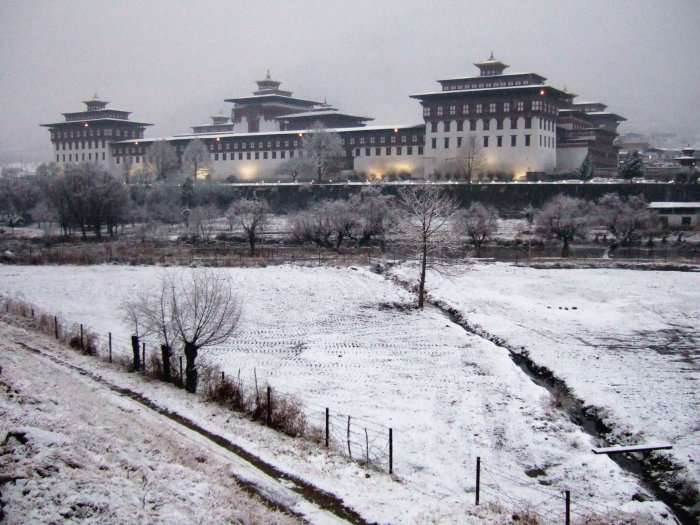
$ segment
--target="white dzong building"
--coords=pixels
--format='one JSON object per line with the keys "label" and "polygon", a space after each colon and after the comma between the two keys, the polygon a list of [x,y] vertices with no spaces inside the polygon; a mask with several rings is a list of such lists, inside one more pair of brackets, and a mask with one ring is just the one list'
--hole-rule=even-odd
{"label": "white dzong building", "polygon": [[492,56],[476,65],[480,75],[464,75],[438,80],[441,89],[410,95],[421,103],[422,122],[406,125],[367,125],[373,118],[342,112],[328,103],[294,96],[268,73],[251,95],[225,99],[231,106],[230,117],[222,113],[211,118],[211,123],[194,125],[191,133],[151,139],[143,138],[143,129],[151,124],[130,121],[128,112],[108,109],[106,102],[97,99],[86,101],[87,111],[65,114],[66,122],[49,123],[56,163],[95,162],[120,172],[146,168],[148,148],[154,141],[165,140],[172,144],[180,157],[189,142],[196,139],[203,141],[211,153],[207,176],[217,180],[243,182],[288,180],[292,175],[284,172],[285,162],[302,154],[303,136],[320,128],[339,134],[346,153],[341,165],[342,177],[356,176],[392,180],[399,178],[459,179],[464,177],[464,158],[469,155],[478,157],[478,165],[472,177],[476,179],[522,179],[560,172],[575,172],[588,157],[596,170],[615,171],[618,151],[614,145],[618,125],[625,118],[607,111],[605,105],[598,103],[574,103],[576,95],[555,87],[538,73],[506,73],[509,66]]}

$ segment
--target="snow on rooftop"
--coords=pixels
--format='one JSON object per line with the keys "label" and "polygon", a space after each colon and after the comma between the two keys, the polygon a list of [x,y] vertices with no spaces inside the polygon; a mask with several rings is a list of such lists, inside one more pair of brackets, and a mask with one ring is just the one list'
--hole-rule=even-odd
{"label": "snow on rooftop", "polygon": [[649,208],[657,209],[676,208],[681,208],[685,209],[694,208],[700,208],[700,202],[649,202]]}
{"label": "snow on rooftop", "polygon": [[[444,90],[427,92],[410,95],[411,98],[416,98],[424,96],[439,95],[445,95],[465,93],[484,92],[502,90],[511,90],[533,88],[545,88],[554,90],[564,92],[553,86],[545,84],[522,84],[524,85],[510,86],[506,86],[472,89]],[[570,93],[566,93],[567,95],[576,96]]]}
{"label": "snow on rooftop", "polygon": [[320,109],[310,111],[297,113],[293,113],[282,115],[275,117],[276,120],[283,119],[302,118],[306,117],[323,116],[343,116],[366,120],[374,120],[369,117],[357,116],[346,113],[340,112],[335,109]]}
{"label": "snow on rooftop", "polygon": [[[133,139],[113,142],[116,144],[124,144],[133,143],[177,140],[201,138],[249,138],[269,136],[283,136],[302,135],[306,133],[314,133],[314,130],[288,130],[286,131],[278,131],[247,133],[225,132],[190,133],[186,134],[144,139]],[[371,126],[336,128],[324,128],[322,131],[337,133],[357,131],[368,131],[395,130],[416,129],[424,126],[424,124],[415,124],[413,125],[397,125]]]}

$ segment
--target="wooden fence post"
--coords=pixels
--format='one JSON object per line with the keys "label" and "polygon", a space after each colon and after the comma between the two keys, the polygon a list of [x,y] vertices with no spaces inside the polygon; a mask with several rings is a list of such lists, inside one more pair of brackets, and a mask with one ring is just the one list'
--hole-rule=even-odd
{"label": "wooden fence post", "polygon": [[325,445],[327,449],[329,446],[329,408],[325,408]]}
{"label": "wooden fence post", "polygon": [[146,372],[146,345],[145,341],[143,342],[142,343],[142,370],[145,374]]}
{"label": "wooden fence post", "polygon": [[389,427],[389,473],[393,475],[393,429]]}
{"label": "wooden fence post", "polygon": [[109,361],[111,364],[112,360],[112,334],[110,331],[108,334],[108,339],[109,357]]}
{"label": "wooden fence post", "polygon": [[351,416],[348,416],[347,421],[347,439],[348,453],[350,458],[352,459],[350,436]]}
{"label": "wooden fence post", "polygon": [[80,325],[80,347],[83,352],[85,350],[84,341],[84,328],[82,322]]}
{"label": "wooden fence post", "polygon": [[268,384],[267,389],[267,425],[271,427],[272,420],[272,416],[271,395],[271,388]]}
{"label": "wooden fence post", "polygon": [[59,332],[58,327],[57,316],[54,316],[54,329],[55,337],[58,341],[59,337]]}
{"label": "wooden fence post", "polygon": [[480,472],[481,468],[480,461],[480,457],[477,457],[476,466],[476,483],[475,500],[475,504],[479,506],[480,492]]}
{"label": "wooden fence post", "polygon": [[179,373],[181,387],[183,384],[183,357],[181,356],[179,356]]}
{"label": "wooden fence post", "polygon": [[140,362],[139,341],[139,337],[134,334],[131,338],[132,349],[133,359],[133,367],[135,371],[140,370]]}
{"label": "wooden fence post", "polygon": [[565,525],[570,525],[570,491],[566,489],[565,494]]}

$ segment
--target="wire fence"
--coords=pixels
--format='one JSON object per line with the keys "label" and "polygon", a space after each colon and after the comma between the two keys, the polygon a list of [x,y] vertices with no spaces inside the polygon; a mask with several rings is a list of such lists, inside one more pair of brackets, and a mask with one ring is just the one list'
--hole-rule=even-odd
{"label": "wire fence", "polygon": [[[247,392],[250,409],[243,411],[254,419],[290,435],[289,427],[279,424],[279,406],[291,413],[282,414],[288,418],[294,418],[293,425],[303,420],[304,436],[370,469],[394,474],[394,429],[370,419],[336,411],[274,388],[265,378],[259,377],[254,367],[253,372],[229,374],[203,362],[204,372],[200,381],[202,394],[210,401],[217,401],[216,392],[224,385],[238,385],[238,392]],[[521,523],[543,524],[548,523],[631,523],[620,508],[606,503],[606,498],[564,483],[555,483],[534,473],[506,470],[500,466],[484,462],[481,457],[466,458],[474,462],[474,482],[462,490],[453,490],[445,485],[424,490],[415,484],[404,484],[405,488],[421,497],[438,497],[463,502],[467,493],[473,492],[475,506],[488,503],[505,504],[518,513]],[[1,307],[6,313],[32,320],[31,328],[50,336],[81,352],[119,364],[129,371],[163,379],[162,363],[158,364],[160,341],[152,336],[142,338],[96,332],[79,323],[70,323],[27,302],[0,296]],[[175,386],[184,387],[182,351],[176,348],[172,354],[172,375],[169,380]]]}

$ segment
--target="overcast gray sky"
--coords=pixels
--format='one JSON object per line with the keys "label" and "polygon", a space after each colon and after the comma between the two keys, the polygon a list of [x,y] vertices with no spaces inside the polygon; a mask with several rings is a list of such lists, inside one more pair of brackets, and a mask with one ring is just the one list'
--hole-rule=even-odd
{"label": "overcast gray sky", "polygon": [[297,96],[327,100],[344,110],[375,117],[378,124],[421,122],[418,102],[408,98],[408,94],[436,88],[435,79],[476,73],[472,63],[493,53],[517,71],[534,71],[547,77],[552,84],[579,94],[579,100],[601,100],[628,119],[623,131],[671,131],[693,140],[700,136],[700,1],[696,0],[501,0],[399,0],[308,1],[186,0],[74,0],[68,1],[0,0],[0,159],[50,160],[48,132],[38,124],[63,119],[59,113],[82,110],[81,102],[97,92],[117,109],[133,110],[132,118],[157,124],[147,132],[150,137],[189,131],[188,125],[208,122],[208,116],[231,107],[222,99],[249,94],[267,69]]}

